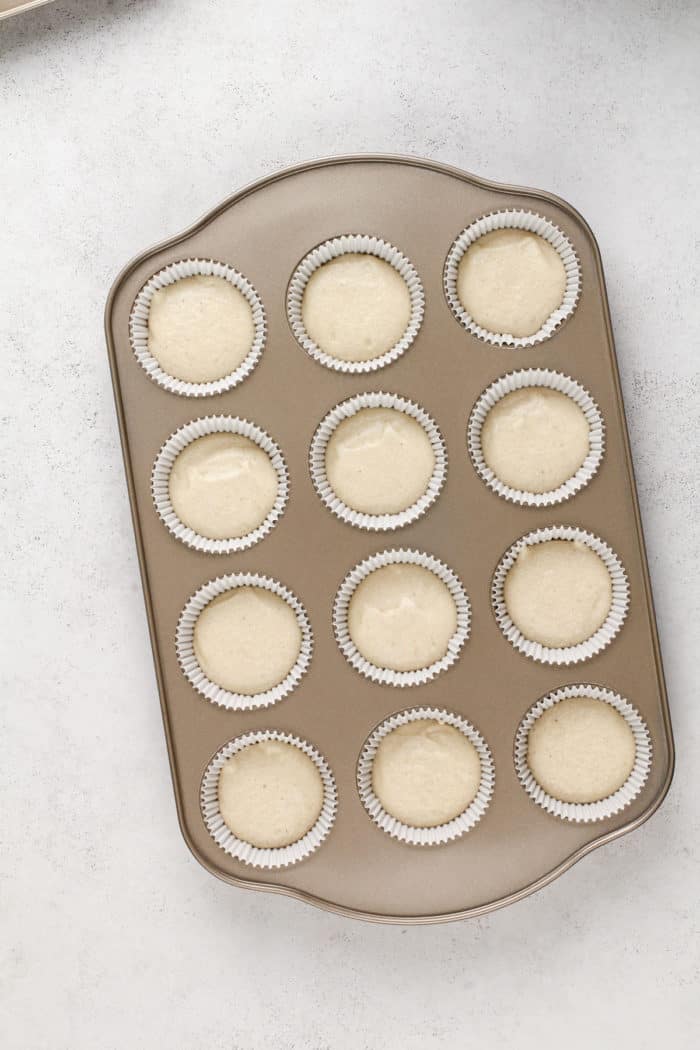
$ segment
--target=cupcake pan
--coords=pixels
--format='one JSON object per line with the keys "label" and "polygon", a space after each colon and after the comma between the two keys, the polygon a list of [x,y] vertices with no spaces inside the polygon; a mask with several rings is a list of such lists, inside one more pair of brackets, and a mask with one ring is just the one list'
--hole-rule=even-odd
{"label": "cupcake pan", "polygon": [[0,0],[0,20],[11,17],[11,16],[37,7],[44,6],[54,0]]}
{"label": "cupcake pan", "polygon": [[[106,331],[144,590],[180,825],[191,851],[210,872],[237,885],[285,893],[346,915],[403,924],[446,920],[489,912],[546,884],[595,847],[637,827],[655,811],[668,791],[673,769],[673,744],[601,263],[595,240],[581,215],[560,199],[539,191],[496,185],[439,164],[407,158],[359,156],[310,163],[273,175],[234,195],[188,230],[137,257],[118,277],[107,303]],[[359,795],[355,774],[363,746],[376,726],[410,706],[447,710],[478,727],[494,760],[496,786],[485,814],[466,835],[427,850],[414,848],[385,833],[369,819]],[[418,404],[434,420],[447,446],[448,468],[443,490],[424,514],[397,531],[372,532],[341,521],[320,500],[309,473],[309,451],[319,421],[343,400],[372,391],[390,392]],[[188,548],[168,531],[153,505],[150,475],[159,452],[173,431],[204,415],[245,418],[275,438],[289,470],[289,499],[275,527],[251,549],[216,555]],[[605,424],[605,454],[595,477],[565,503],[542,507],[513,504],[489,489],[473,467],[467,446],[467,422],[480,395],[500,377],[521,368],[550,369],[571,377],[591,394]],[[491,607],[494,570],[513,543],[530,532],[555,526],[575,527],[603,538],[625,566],[630,602],[622,629],[606,648],[578,664],[548,665],[529,659],[503,636]],[[335,371],[316,361],[296,340],[287,317],[287,292],[294,271],[315,246],[356,230],[396,246],[416,269],[426,299],[423,321],[407,352],[382,369],[354,374]],[[261,299],[267,324],[265,345],[253,372],[232,390],[196,400],[159,387],[140,365],[129,342],[129,318],[140,289],[165,266],[190,259],[215,259],[244,274]],[[464,586],[472,610],[468,637],[457,660],[442,673],[407,691],[364,677],[346,660],[334,637],[332,604],[350,570],[374,554],[397,548],[422,551],[449,566]],[[287,733],[308,743],[325,758],[337,785],[338,809],[327,839],[308,857],[281,869],[257,868],[227,854],[208,831],[201,805],[202,777],[215,756],[232,740],[260,730]],[[309,615],[314,649],[307,671],[289,694],[267,708],[234,711],[212,703],[196,691],[179,666],[176,641],[179,618],[189,599],[217,576],[258,573],[289,589]],[[517,779],[515,738],[525,714],[544,696],[582,681],[627,698],[648,729],[652,765],[640,790],[619,812],[596,822],[563,821],[536,804]],[[543,216],[571,242],[581,276],[576,308],[547,339],[529,348],[498,347],[465,330],[449,307],[443,284],[446,259],[459,234],[484,216],[512,209]]]}

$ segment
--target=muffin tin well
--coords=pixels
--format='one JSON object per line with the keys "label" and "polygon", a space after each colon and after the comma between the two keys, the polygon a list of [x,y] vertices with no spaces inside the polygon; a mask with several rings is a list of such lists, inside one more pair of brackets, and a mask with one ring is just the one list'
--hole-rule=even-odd
{"label": "muffin tin well", "polygon": [[[661,804],[673,772],[673,744],[601,265],[593,234],[572,207],[543,192],[496,185],[428,161],[370,156],[331,159],[284,171],[239,192],[182,234],[138,257],[117,278],[106,308],[107,339],[159,690],[181,829],[195,856],[216,876],[242,886],[281,891],[341,913],[385,922],[420,923],[480,914],[522,897],[555,877],[596,846],[640,824]],[[602,642],[561,661],[540,660],[510,632],[499,598],[504,566],[522,540],[548,535],[594,538],[615,572],[615,619]],[[529,718],[584,681],[589,694],[616,698],[638,721],[639,758],[633,780],[613,806],[586,810],[583,819],[564,819],[527,779],[523,758]],[[384,729],[420,715],[451,720],[476,742],[483,762],[479,803],[443,833],[407,834],[378,810],[371,792],[371,754]],[[145,342],[149,290],[163,278],[202,272],[225,276],[246,292],[255,318],[254,344],[242,370],[212,386],[167,382],[150,363]],[[591,426],[591,456],[572,483],[536,499],[500,490],[479,458],[479,427],[493,399],[538,379],[576,398]],[[453,298],[459,254],[482,233],[504,227],[540,231],[560,253],[567,272],[566,300],[533,339],[489,338],[475,329]],[[400,272],[411,293],[410,326],[390,353],[356,368],[325,361],[300,327],[302,286],[317,266],[345,251],[379,255]],[[329,489],[323,470],[323,445],[349,407],[398,405],[426,428],[437,464],[424,494],[411,508],[394,516],[350,514]],[[447,654],[426,672],[384,672],[355,653],[345,625],[352,591],[368,568],[404,561],[433,569],[455,599],[458,623]],[[228,833],[217,807],[216,778],[225,758],[256,739],[291,740],[315,760],[324,780],[324,808],[317,824],[294,846],[257,852]],[[255,533],[234,540],[207,541],[178,521],[168,500],[168,473],[179,450],[199,435],[220,432],[248,435],[269,454],[278,476],[278,501]],[[194,653],[193,624],[207,603],[239,586],[259,586],[280,596],[295,613],[302,641],[298,659],[283,681],[258,695],[236,694],[208,680]]]}

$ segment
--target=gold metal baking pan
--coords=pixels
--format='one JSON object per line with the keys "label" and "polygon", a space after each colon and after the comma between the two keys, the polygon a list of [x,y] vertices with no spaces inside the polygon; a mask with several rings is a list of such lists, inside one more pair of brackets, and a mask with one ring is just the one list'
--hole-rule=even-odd
{"label": "gold metal baking pan", "polygon": [[[582,217],[562,199],[537,190],[498,185],[431,161],[387,156],[351,156],[303,164],[263,179],[231,196],[192,227],[141,254],[120,273],[106,303],[106,331],[134,525],[179,819],[189,849],[210,872],[236,885],[284,893],[344,914],[383,922],[422,923],[482,914],[523,897],[554,879],[593,849],[637,827],[657,809],[669,788],[673,766],[673,743],[602,267],[596,241]],[[435,419],[448,445],[447,486],[427,514],[396,533],[368,533],[342,523],[321,504],[309,477],[309,445],[319,421],[338,401],[367,390],[389,390],[417,402]],[[560,667],[540,665],[516,651],[503,637],[492,612],[489,589],[496,564],[513,541],[536,527],[557,524],[579,526],[602,537],[621,558],[629,577],[631,604],[622,632],[603,652],[583,663]],[[239,415],[262,426],[283,449],[291,474],[290,500],[281,521],[261,543],[241,553],[219,556],[189,550],[167,531],[154,510],[149,484],[153,461],[172,430],[200,415]],[[370,821],[357,795],[356,764],[364,742],[377,723],[399,710],[422,705],[449,709],[469,719],[486,738],[495,760],[496,784],[492,802],[478,826],[452,843],[432,848],[410,847],[389,837]],[[460,658],[449,670],[420,688],[396,689],[359,676],[338,651],[330,621],[334,596],[348,569],[375,551],[397,546],[426,550],[448,564],[463,581],[471,602],[473,629]],[[426,295],[425,319],[413,347],[389,367],[368,375],[343,375],[318,365],[296,342],[287,319],[284,299],[290,277],[303,255],[326,239],[345,233],[371,233],[397,246],[417,267]],[[588,486],[565,503],[549,508],[523,508],[499,498],[478,478],[467,453],[466,430],[471,407],[490,382],[510,370],[548,367],[572,376],[593,394],[606,422],[606,450],[601,468]],[[278,729],[304,737],[326,757],[338,782],[339,804],[336,822],[323,846],[298,865],[275,871],[252,869],[232,859],[211,839],[200,812],[200,783],[210,758],[230,739],[256,729]],[[268,322],[268,342],[256,369],[240,386],[220,396],[195,399],[173,395],[152,382],[136,360],[129,341],[129,317],[136,295],[147,280],[166,264],[189,257],[214,258],[246,274],[263,300]],[[189,596],[210,578],[236,571],[261,572],[281,581],[301,599],[312,621],[315,648],[309,672],[291,695],[266,710],[237,712],[215,707],[195,692],[179,668],[175,648],[177,620]],[[487,211],[526,208],[550,218],[573,243],[582,267],[582,295],[573,316],[544,343],[527,350],[498,349],[472,336],[456,321],[443,295],[443,266],[452,242],[462,229]],[[515,734],[523,714],[540,696],[575,682],[603,686],[624,696],[639,710],[651,733],[653,760],[650,775],[635,801],[611,819],[587,824],[560,821],[532,802],[516,778],[513,757]]]}

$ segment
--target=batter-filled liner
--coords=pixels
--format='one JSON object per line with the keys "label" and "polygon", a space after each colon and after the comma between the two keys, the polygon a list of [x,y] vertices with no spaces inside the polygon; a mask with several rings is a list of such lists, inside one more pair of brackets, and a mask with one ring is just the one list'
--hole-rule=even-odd
{"label": "batter-filled liner", "polygon": [[[214,554],[226,554],[247,549],[262,540],[279,521],[287,502],[289,491],[288,470],[280,448],[264,430],[248,420],[226,416],[214,416],[197,419],[179,428],[166,441],[154,463],[151,479],[151,488],[154,504],[161,519],[172,535],[192,549]],[[232,434],[247,438],[267,454],[277,477],[277,492],[273,505],[260,524],[244,535],[227,539],[213,539],[203,536],[181,521],[173,507],[170,496],[170,478],[173,467],[180,453],[200,438],[215,434]]]}
{"label": "batter-filled liner", "polygon": [[[499,626],[506,639],[521,653],[541,663],[568,665],[586,660],[600,652],[610,644],[619,632],[625,620],[629,604],[629,585],[623,565],[612,549],[600,538],[577,527],[565,526],[553,526],[540,529],[523,536],[508,549],[496,568],[491,587],[492,606]],[[529,546],[547,542],[551,540],[565,540],[584,544],[599,556],[609,573],[611,584],[611,601],[608,614],[601,626],[586,640],[572,646],[551,647],[525,637],[512,620],[507,608],[504,596],[504,587],[507,575],[523,549]]]}
{"label": "batter-filled liner", "polygon": [[[490,803],[495,784],[495,768],[491,752],[484,738],[470,722],[455,713],[429,707],[420,707],[398,713],[385,720],[371,733],[363,748],[358,761],[357,774],[358,791],[364,807],[375,824],[390,836],[410,845],[435,846],[450,842],[471,830],[483,817]],[[419,720],[432,720],[455,728],[462,732],[475,748],[480,762],[480,781],[475,796],[462,813],[446,823],[431,827],[416,827],[403,823],[385,810],[372,787],[372,767],[381,741],[400,726]]]}
{"label": "batter-filled liner", "polygon": [[[439,496],[446,477],[447,457],[446,446],[435,421],[419,405],[398,395],[382,392],[371,392],[357,395],[339,404],[328,413],[319,425],[312,440],[309,457],[310,470],[313,483],[319,496],[327,508],[343,521],[360,528],[376,531],[397,529],[409,524],[424,514]],[[326,458],[329,445],[341,424],[355,417],[366,409],[392,409],[404,413],[422,427],[430,444],[433,456],[433,468],[422,495],[406,508],[394,513],[370,513],[354,509],[339,497],[328,480]]]}
{"label": "batter-filled liner", "polygon": [[[467,443],[472,462],[481,479],[497,494],[510,502],[532,507],[551,506],[569,499],[586,486],[598,471],[604,454],[604,426],[601,413],[587,390],[576,381],[568,376],[546,369],[529,369],[506,374],[493,382],[478,399],[470,415],[467,433]],[[557,391],[569,397],[581,410],[588,424],[588,454],[575,472],[557,487],[548,491],[535,493],[512,487],[499,479],[485,460],[482,445],[482,430],[491,410],[511,393],[531,388]]]}
{"label": "batter-filled liner", "polygon": [[[324,242],[306,255],[293,273],[287,292],[287,316],[293,333],[300,344],[314,360],[333,370],[346,373],[368,373],[384,367],[401,357],[413,343],[422,323],[425,299],[422,285],[416,269],[404,254],[392,245],[380,238],[368,235],[343,235]],[[410,301],[409,317],[405,330],[392,347],[375,357],[365,360],[345,360],[327,353],[315,343],[307,331],[303,319],[303,304],[304,294],[311,277],[325,264],[346,254],[375,256],[392,266],[406,283]]]}
{"label": "batter-filled liner", "polygon": [[[378,683],[401,687],[422,685],[447,669],[457,660],[469,634],[471,612],[469,600],[461,582],[453,571],[438,559],[422,551],[407,549],[393,549],[379,552],[367,558],[352,569],[343,582],[336,595],[333,613],[333,621],[336,640],[341,651],[351,665],[362,675]],[[456,627],[448,641],[445,654],[424,667],[413,670],[396,670],[374,664],[364,657],[351,638],[348,622],[349,608],[353,597],[359,585],[375,571],[389,565],[416,565],[432,572],[446,587],[454,602],[456,613]]]}
{"label": "batter-filled liner", "polygon": [[[210,834],[220,848],[236,859],[255,868],[277,869],[299,863],[320,847],[328,835],[335,819],[337,804],[337,791],[334,777],[326,760],[311,744],[294,735],[274,730],[267,730],[248,733],[231,741],[216,754],[207,767],[201,783],[200,800],[202,816]],[[318,818],[314,824],[301,838],[287,846],[263,848],[257,847],[236,837],[224,821],[219,807],[218,788],[221,770],[229,758],[252,744],[266,740],[277,740],[297,747],[313,761],[319,772],[323,785],[323,804]]]}
{"label": "batter-filled liner", "polygon": [[[549,339],[574,312],[580,295],[581,285],[581,274],[579,262],[572,243],[559,227],[544,217],[530,211],[510,209],[487,214],[474,221],[461,232],[452,245],[446,259],[443,276],[443,285],[448,304],[459,323],[474,336],[495,346],[520,349],[532,347]],[[473,319],[461,301],[458,292],[459,269],[461,261],[471,246],[483,236],[502,229],[520,230],[539,235],[556,250],[562,262],[565,274],[565,284],[561,304],[553,311],[536,332],[527,336],[515,336],[508,333],[492,332],[481,326]]]}
{"label": "batter-filled liner", "polygon": [[[514,758],[516,770],[520,782],[531,798],[546,811],[564,820],[584,823],[607,819],[628,806],[642,790],[650,771],[652,756],[651,738],[646,725],[636,709],[625,699],[613,691],[596,686],[583,684],[564,687],[548,694],[531,707],[522,720],[518,728],[515,740]],[[624,718],[631,730],[635,740],[635,758],[631,772],[620,788],[606,798],[593,802],[564,802],[547,793],[536,780],[528,764],[528,739],[530,731],[542,714],[564,700],[578,697],[588,697],[608,704]]]}
{"label": "batter-filled liner", "polygon": [[[297,597],[281,583],[266,576],[248,573],[235,573],[212,580],[199,589],[188,601],[181,614],[176,633],[176,647],[178,659],[182,672],[197,692],[216,705],[235,710],[246,710],[267,707],[280,701],[296,688],[310,664],[313,642],[311,626],[306,611]],[[237,588],[261,588],[283,599],[294,613],[299,628],[301,639],[298,655],[286,676],[277,684],[260,692],[251,694],[230,691],[210,679],[200,665],[195,652],[195,628],[200,614],[213,600]]]}
{"label": "batter-filled liner", "polygon": [[[202,397],[220,394],[232,389],[244,381],[256,366],[264,349],[266,338],[266,321],[262,302],[255,289],[245,276],[226,264],[212,260],[191,258],[170,264],[153,275],[140,290],[133,304],[129,322],[130,341],[135,357],[150,379],[169,392],[190,397]],[[253,337],[250,349],[239,365],[226,376],[207,382],[192,382],[174,377],[165,372],[150,351],[148,345],[149,333],[148,324],[151,304],[156,291],[169,286],[182,279],[195,276],[211,276],[225,279],[242,294],[251,308],[253,325]]]}

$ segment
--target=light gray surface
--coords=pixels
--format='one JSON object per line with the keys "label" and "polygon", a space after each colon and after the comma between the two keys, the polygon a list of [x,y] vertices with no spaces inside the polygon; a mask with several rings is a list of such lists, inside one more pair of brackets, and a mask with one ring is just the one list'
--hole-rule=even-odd
{"label": "light gray surface", "polygon": [[[700,410],[698,289],[697,285],[700,8],[690,2],[408,2],[368,0],[317,2],[247,4],[234,0],[64,0],[0,25],[0,344],[2,351],[3,678],[0,765],[2,788],[2,993],[11,1009],[4,1050],[320,1050],[326,1048],[539,1047],[692,1047],[700,1040],[697,653],[700,594],[697,460]],[[182,228],[240,185],[283,166],[309,157],[356,151],[402,152],[434,157],[495,180],[528,184],[558,193],[583,211],[599,240],[605,264],[644,519],[678,752],[676,779],[663,809],[638,832],[592,855],[544,892],[483,920],[423,929],[379,928],[332,917],[285,898],[245,893],[215,881],[189,856],[177,827],[139,582],[102,329],[103,300],[119,268],[142,248]]]}

